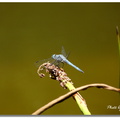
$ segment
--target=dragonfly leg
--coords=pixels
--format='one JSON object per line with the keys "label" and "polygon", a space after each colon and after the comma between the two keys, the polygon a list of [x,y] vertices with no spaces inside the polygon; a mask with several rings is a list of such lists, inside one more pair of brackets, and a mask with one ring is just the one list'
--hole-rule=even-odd
{"label": "dragonfly leg", "polygon": [[64,66],[64,63],[62,61],[61,63],[61,68],[65,67]]}

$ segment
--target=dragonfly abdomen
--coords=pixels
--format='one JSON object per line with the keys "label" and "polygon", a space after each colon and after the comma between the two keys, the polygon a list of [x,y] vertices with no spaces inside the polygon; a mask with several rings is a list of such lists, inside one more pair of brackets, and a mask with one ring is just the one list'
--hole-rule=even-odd
{"label": "dragonfly abdomen", "polygon": [[83,73],[85,72],[83,71],[78,67],[71,63],[70,61],[66,60],[65,61],[65,62],[73,67],[79,71]]}

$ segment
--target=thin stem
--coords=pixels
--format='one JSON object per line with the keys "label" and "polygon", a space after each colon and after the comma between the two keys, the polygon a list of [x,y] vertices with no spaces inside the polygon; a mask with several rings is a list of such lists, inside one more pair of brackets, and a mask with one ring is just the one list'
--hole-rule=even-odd
{"label": "thin stem", "polygon": [[[116,27],[116,31],[118,43],[119,56],[119,71],[120,69],[120,42],[119,29],[117,25]],[[119,75],[119,89],[120,87],[120,73]]]}
{"label": "thin stem", "polygon": [[119,29],[117,25],[116,30],[117,38],[118,42],[119,54],[120,57],[120,42]]}
{"label": "thin stem", "polygon": [[67,99],[72,96],[77,92],[81,90],[85,90],[92,87],[102,88],[108,90],[115,91],[116,92],[120,92],[120,89],[110,86],[106,84],[103,84],[97,83],[95,84],[90,84],[79,87],[61,96],[56,99],[55,99],[47,104],[40,108],[36,111],[33,113],[31,114],[34,115],[38,115],[42,113],[46,110],[55,105],[56,104],[57,104]]}

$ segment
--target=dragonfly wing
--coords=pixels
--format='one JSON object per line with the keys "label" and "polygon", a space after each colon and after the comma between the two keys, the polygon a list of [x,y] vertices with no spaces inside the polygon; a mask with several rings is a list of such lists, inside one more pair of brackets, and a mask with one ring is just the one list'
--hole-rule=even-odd
{"label": "dragonfly wing", "polygon": [[70,54],[70,53],[69,51],[67,55],[63,46],[62,45],[62,49],[61,52],[64,57],[68,58]]}
{"label": "dragonfly wing", "polygon": [[66,58],[68,58],[70,54],[70,52],[68,52],[68,55],[67,53]]}
{"label": "dragonfly wing", "polygon": [[63,46],[62,45],[62,49],[61,52],[64,57],[66,57],[67,56],[65,50]]}
{"label": "dragonfly wing", "polygon": [[42,64],[46,62],[48,62],[52,63],[53,61],[53,59],[51,58],[46,59],[37,61],[34,63],[36,67],[38,67]]}

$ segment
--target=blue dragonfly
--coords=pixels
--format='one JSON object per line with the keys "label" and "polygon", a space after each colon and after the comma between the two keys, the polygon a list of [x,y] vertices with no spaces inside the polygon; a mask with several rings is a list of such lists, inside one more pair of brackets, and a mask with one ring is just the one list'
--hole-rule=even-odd
{"label": "blue dragonfly", "polygon": [[[66,55],[66,53],[64,49],[64,47],[62,47],[62,52],[61,50],[62,54],[56,54],[58,55],[54,54],[52,55],[52,59],[55,61],[53,63],[57,65],[58,67],[60,63],[64,63],[62,64],[66,63],[71,66],[78,70],[79,71],[83,73],[85,72],[83,71],[78,67],[73,64],[67,59],[68,55]],[[48,61],[50,60],[49,58]],[[45,59],[45,61],[46,61],[46,60]]]}

